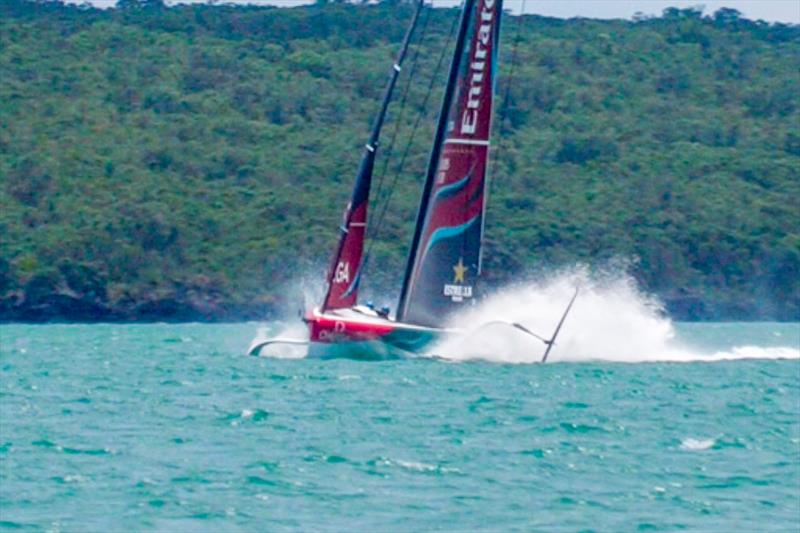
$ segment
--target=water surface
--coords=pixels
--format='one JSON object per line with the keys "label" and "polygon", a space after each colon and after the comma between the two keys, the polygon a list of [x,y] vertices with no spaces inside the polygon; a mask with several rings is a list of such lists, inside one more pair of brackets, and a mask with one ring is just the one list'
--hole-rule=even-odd
{"label": "water surface", "polygon": [[800,526],[800,333],[797,324],[677,324],[679,343],[702,358],[722,354],[718,361],[620,363],[608,360],[529,365],[418,359],[377,362],[255,358],[242,356],[258,325],[2,325],[0,336],[0,529],[91,531],[419,530],[570,531],[702,530],[707,531],[797,531]]}

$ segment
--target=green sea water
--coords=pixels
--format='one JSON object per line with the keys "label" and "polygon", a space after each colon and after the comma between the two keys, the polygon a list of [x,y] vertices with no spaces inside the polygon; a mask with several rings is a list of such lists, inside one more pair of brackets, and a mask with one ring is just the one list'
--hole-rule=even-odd
{"label": "green sea water", "polygon": [[453,361],[426,358],[384,361],[253,358],[243,354],[258,324],[177,324],[123,325],[0,325],[0,530],[95,531],[676,531],[798,531],[800,527],[800,326],[796,324],[677,324],[674,329],[680,354],[654,352],[638,359],[620,342],[620,359],[607,347],[598,359],[568,359],[569,343],[547,365],[509,364],[505,359]]}

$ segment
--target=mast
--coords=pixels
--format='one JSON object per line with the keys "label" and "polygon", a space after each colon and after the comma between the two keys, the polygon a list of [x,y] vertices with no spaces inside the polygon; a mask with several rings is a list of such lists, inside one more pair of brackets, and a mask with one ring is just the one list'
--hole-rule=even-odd
{"label": "mast", "polygon": [[398,77],[420,14],[424,6],[424,0],[418,0],[416,9],[409,27],[402,42],[401,49],[393,66],[384,93],[380,110],[374,121],[370,137],[364,149],[351,199],[345,211],[343,224],[340,228],[340,239],[327,275],[328,286],[321,310],[350,307],[356,303],[362,263],[363,247],[367,218],[367,210],[373,169],[381,131]]}
{"label": "mast", "polygon": [[461,57],[463,53],[467,31],[474,6],[476,0],[465,0],[460,22],[453,58],[451,64],[447,83],[438,119],[438,123],[430,156],[424,185],[416,220],[415,229],[407,261],[396,318],[401,322],[405,314],[409,284],[416,257],[416,253],[420,238],[432,187],[436,172],[449,117],[449,112],[454,94],[459,71]]}

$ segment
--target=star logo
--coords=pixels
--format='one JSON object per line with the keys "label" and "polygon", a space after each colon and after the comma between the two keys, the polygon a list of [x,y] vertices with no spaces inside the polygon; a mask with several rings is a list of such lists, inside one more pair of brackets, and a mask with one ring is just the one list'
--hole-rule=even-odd
{"label": "star logo", "polygon": [[465,283],[465,275],[469,268],[463,264],[463,258],[459,258],[459,262],[453,267],[454,273],[454,283]]}

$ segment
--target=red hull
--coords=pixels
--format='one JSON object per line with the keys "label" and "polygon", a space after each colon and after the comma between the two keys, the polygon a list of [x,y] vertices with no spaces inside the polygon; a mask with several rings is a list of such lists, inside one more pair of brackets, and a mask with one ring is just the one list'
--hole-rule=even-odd
{"label": "red hull", "polygon": [[362,343],[377,342],[406,351],[417,352],[434,340],[449,332],[448,330],[419,326],[397,322],[351,308],[342,310],[334,310],[323,313],[316,309],[308,313],[305,320],[309,327],[309,340],[313,343],[346,345],[352,343]]}

